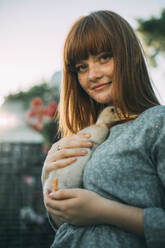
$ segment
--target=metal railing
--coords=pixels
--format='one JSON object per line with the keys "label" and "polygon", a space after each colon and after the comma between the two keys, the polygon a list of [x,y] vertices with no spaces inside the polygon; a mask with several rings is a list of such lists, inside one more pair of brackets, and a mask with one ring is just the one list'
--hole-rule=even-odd
{"label": "metal railing", "polygon": [[48,248],[53,241],[54,233],[49,224],[46,216],[46,212],[44,207],[42,194],[41,181],[40,179],[42,167],[45,156],[42,151],[42,144],[12,143],[0,143],[0,247],[9,248]]}

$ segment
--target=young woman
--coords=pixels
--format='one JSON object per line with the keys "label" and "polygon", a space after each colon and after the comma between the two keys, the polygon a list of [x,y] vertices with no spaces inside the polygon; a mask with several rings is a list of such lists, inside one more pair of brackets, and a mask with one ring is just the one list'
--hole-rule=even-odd
{"label": "young woman", "polygon": [[54,226],[58,226],[58,218],[66,222],[58,228],[52,248],[83,248],[88,247],[93,248],[106,247],[121,248],[165,247],[165,115],[165,107],[160,105],[154,93],[145,63],[140,43],[130,25],[119,15],[110,11],[98,11],[78,19],[71,28],[65,40],[63,58],[63,78],[60,102],[60,130],[63,137],[53,145],[48,154],[44,164],[44,169],[48,174],[50,170],[68,166],[75,161],[77,156],[83,156],[86,152],[85,148],[92,146],[89,135],[76,135],[77,131],[95,122],[100,111],[107,105],[112,105],[121,109],[124,120],[111,128],[110,134],[105,142],[96,149],[86,167],[84,172],[83,183],[83,189],[70,189],[60,190],[54,193],[47,192],[44,196],[45,205]]}

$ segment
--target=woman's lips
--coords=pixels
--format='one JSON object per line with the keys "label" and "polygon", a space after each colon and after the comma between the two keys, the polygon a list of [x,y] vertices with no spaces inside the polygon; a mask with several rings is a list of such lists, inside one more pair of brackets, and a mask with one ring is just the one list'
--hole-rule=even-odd
{"label": "woman's lips", "polygon": [[112,81],[104,84],[101,84],[92,88],[94,89],[92,90],[99,91],[103,89],[112,83]]}

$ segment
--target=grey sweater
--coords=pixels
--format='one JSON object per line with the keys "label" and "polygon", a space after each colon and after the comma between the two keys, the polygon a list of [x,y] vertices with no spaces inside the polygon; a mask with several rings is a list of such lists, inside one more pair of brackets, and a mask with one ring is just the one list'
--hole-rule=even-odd
{"label": "grey sweater", "polygon": [[83,226],[79,227],[65,223],[57,230],[54,242],[50,248],[107,248],[141,248],[145,247],[154,248],[165,248],[165,106],[156,106],[145,111],[140,115],[134,121],[112,127],[109,135],[105,142],[98,147],[93,154],[91,159],[89,160],[85,169],[83,178],[84,188],[95,192],[106,198],[143,209],[144,238],[133,233],[121,229],[115,226],[102,224],[98,225]]}

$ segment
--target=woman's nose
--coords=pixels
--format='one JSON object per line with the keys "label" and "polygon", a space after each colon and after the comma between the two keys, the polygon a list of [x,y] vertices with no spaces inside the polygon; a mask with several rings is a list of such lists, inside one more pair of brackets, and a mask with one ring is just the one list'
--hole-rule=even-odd
{"label": "woman's nose", "polygon": [[88,80],[91,81],[96,81],[101,78],[102,78],[103,74],[103,73],[99,65],[95,64],[93,64],[89,66],[88,75]]}

